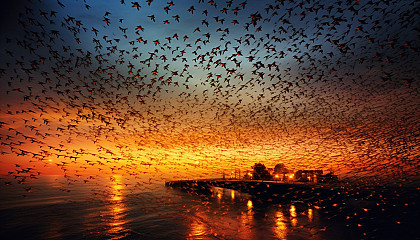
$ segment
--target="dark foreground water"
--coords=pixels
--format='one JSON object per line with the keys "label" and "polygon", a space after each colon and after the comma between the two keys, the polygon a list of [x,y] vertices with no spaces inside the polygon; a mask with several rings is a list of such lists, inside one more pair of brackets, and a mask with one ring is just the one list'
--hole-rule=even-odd
{"label": "dark foreground water", "polygon": [[408,191],[400,189],[397,193],[390,190],[371,190],[373,198],[360,195],[356,190],[337,203],[328,202],[326,206],[296,201],[279,201],[271,199],[261,200],[232,190],[217,188],[209,195],[200,196],[188,194],[175,189],[165,188],[163,184],[146,184],[141,188],[116,177],[109,183],[100,184],[82,183],[71,184],[67,181],[56,177],[44,177],[29,185],[2,185],[0,189],[0,239],[420,239],[420,213],[417,206],[418,188],[413,188]]}

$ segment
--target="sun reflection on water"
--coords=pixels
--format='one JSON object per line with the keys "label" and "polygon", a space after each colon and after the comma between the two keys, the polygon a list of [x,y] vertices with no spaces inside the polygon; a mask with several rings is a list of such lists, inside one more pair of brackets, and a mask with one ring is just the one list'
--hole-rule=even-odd
{"label": "sun reflection on water", "polygon": [[209,230],[203,222],[198,219],[195,219],[190,225],[190,232],[187,239],[196,239],[205,235],[209,232]]}
{"label": "sun reflection on water", "polygon": [[109,228],[108,233],[113,236],[117,234],[113,239],[117,239],[121,237],[121,233],[126,233],[130,230],[126,228],[127,220],[124,219],[127,213],[127,208],[125,204],[125,197],[123,193],[124,186],[121,180],[121,175],[114,175],[110,178],[111,182],[111,190],[109,198],[111,202],[109,205],[109,209],[107,209],[106,215],[110,217],[106,220],[108,220],[108,224]]}

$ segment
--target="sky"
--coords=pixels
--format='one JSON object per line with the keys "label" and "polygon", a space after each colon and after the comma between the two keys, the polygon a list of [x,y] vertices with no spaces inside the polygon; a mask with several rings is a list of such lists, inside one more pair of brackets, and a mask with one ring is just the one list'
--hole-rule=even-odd
{"label": "sky", "polygon": [[43,174],[59,174],[73,178],[87,178],[94,175],[117,174],[128,176],[144,176],[153,181],[189,178],[219,177],[239,169],[245,171],[258,161],[270,167],[282,162],[292,171],[303,169],[322,169],[346,177],[376,176],[395,179],[418,178],[419,166],[419,46],[420,22],[418,14],[420,4],[415,1],[238,1],[106,1],[8,1],[1,10],[0,93],[0,174],[18,175],[28,177]]}

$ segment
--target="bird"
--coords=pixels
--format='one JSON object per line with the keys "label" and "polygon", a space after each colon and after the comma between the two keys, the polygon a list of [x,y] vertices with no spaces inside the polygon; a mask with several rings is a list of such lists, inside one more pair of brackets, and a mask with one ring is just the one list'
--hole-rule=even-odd
{"label": "bird", "polygon": [[[418,176],[418,66],[418,7],[414,2],[374,1],[268,1],[261,5],[245,1],[199,1],[188,5],[165,1],[147,1],[126,3],[122,1],[105,6],[93,2],[77,1],[71,4],[32,4],[23,7],[10,24],[11,34],[5,32],[0,71],[3,96],[0,111],[0,153],[10,164],[5,172],[11,173],[1,181],[3,188],[24,187],[26,197],[31,198],[40,189],[34,184],[50,171],[60,174],[64,182],[61,194],[78,191],[72,184],[95,186],[101,177],[114,178],[107,183],[107,191],[95,193],[98,198],[122,186],[134,191],[154,185],[161,177],[178,178],[215,176],[223,170],[234,168],[243,169],[256,159],[270,166],[280,159],[292,169],[332,168],[349,178],[366,178],[374,185],[381,180],[406,184]],[[381,207],[389,194],[366,196],[350,191],[346,195],[353,200],[374,198]],[[325,204],[341,214],[352,203],[326,200]],[[331,226],[311,227],[310,233],[329,231]],[[375,218],[370,211],[361,210],[364,215],[357,220]],[[298,221],[310,213],[303,211]],[[206,167],[194,164],[196,159]],[[303,226],[292,231],[305,231]],[[118,176],[125,180],[116,184]]]}

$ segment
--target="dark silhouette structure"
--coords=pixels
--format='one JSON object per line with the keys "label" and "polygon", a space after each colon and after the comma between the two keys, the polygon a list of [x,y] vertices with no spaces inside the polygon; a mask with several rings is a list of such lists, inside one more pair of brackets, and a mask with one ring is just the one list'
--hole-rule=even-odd
{"label": "dark silhouette structure", "polygon": [[265,166],[265,165],[261,163],[257,163],[252,167],[253,169],[253,173],[252,178],[255,180],[269,180],[272,178],[269,172]]}

